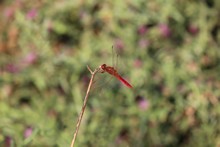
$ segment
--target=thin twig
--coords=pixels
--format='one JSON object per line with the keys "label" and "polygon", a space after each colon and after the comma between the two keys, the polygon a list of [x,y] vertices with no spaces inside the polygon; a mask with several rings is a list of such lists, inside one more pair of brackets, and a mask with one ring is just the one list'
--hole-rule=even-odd
{"label": "thin twig", "polygon": [[69,147],[73,147],[77,136],[78,132],[81,122],[86,106],[89,94],[94,78],[96,74],[96,73],[100,71],[100,68],[98,68],[93,71],[92,71],[88,65],[87,66],[87,67],[91,74],[92,75],[89,83],[85,98],[84,97],[84,102],[82,107],[80,115],[79,115],[77,123],[76,128],[73,139],[72,140],[71,146]]}

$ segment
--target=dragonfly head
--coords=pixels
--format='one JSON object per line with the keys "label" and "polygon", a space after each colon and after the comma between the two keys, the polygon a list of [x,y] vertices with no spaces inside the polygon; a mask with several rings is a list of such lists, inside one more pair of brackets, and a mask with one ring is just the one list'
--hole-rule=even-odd
{"label": "dragonfly head", "polygon": [[106,64],[102,64],[102,66],[101,64],[99,68],[101,69],[101,71],[99,72],[104,73],[106,68]]}

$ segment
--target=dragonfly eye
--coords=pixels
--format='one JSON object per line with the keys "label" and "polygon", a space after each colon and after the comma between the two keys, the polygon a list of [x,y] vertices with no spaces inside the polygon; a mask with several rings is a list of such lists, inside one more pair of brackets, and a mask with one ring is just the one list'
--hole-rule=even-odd
{"label": "dragonfly eye", "polygon": [[102,64],[101,67],[103,69],[107,68],[106,67],[106,64]]}

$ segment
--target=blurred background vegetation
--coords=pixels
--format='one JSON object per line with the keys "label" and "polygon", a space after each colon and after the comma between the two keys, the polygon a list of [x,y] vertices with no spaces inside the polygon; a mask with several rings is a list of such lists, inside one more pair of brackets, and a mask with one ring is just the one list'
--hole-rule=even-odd
{"label": "blurred background vegetation", "polygon": [[[76,142],[76,146],[83,147],[120,147],[166,147],[183,146],[187,147],[200,146],[209,147],[220,146],[220,79],[219,75],[220,71],[220,0],[214,0],[127,0],[123,1],[113,0],[98,1],[92,0],[40,0],[36,1],[24,0],[1,0],[0,5],[0,135],[0,146],[10,147],[15,146],[69,146],[75,130],[77,118],[80,112],[88,83],[91,76],[85,65],[89,65],[93,69],[104,63],[111,64],[112,45],[120,55],[118,68],[126,79],[132,83],[134,90],[129,89],[113,78],[109,83],[103,85],[101,89],[94,90],[89,99]],[[108,78],[109,74],[98,75],[102,79]]]}

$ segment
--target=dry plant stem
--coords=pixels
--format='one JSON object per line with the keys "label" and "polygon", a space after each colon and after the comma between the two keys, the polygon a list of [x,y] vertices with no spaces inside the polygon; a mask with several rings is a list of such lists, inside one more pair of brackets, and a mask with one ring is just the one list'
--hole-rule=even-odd
{"label": "dry plant stem", "polygon": [[94,78],[96,74],[96,73],[100,71],[100,68],[98,68],[93,71],[89,68],[88,64],[87,67],[91,74],[92,75],[89,83],[85,98],[84,97],[84,102],[82,107],[80,115],[79,115],[77,123],[76,128],[73,139],[72,140],[71,146],[69,147],[73,147],[77,136],[78,132],[81,122],[86,106],[89,94]]}

